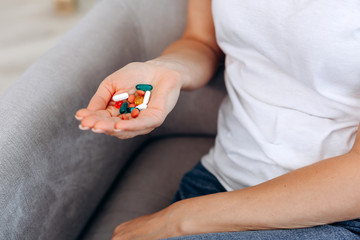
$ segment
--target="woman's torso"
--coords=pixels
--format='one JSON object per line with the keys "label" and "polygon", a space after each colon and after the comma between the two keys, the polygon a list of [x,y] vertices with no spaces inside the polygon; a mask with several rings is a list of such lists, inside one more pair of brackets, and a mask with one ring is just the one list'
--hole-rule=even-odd
{"label": "woman's torso", "polygon": [[347,153],[352,146],[360,117],[360,0],[339,1],[335,0],[278,0],[274,1],[260,0],[213,0],[213,14],[218,44],[226,55],[226,65],[225,78],[228,94],[220,109],[217,140],[214,148],[201,161],[219,180],[229,190],[260,183],[287,172],[323,159]]}

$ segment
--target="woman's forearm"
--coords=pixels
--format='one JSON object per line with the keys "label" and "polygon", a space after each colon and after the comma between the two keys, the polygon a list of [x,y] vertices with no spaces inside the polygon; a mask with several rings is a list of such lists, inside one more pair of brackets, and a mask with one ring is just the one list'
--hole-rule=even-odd
{"label": "woman's forearm", "polygon": [[239,231],[250,230],[294,228],[308,227],[346,220],[354,219],[360,217],[360,192],[358,188],[360,181],[360,153],[351,152],[341,156],[328,159],[294,171],[256,186],[231,192],[221,193],[185,200],[174,204],[175,213],[173,217],[179,220],[182,234],[193,234],[209,232]]}
{"label": "woman's forearm", "polygon": [[168,69],[175,70],[181,83],[182,89],[187,90],[191,90],[196,89],[206,84],[211,78],[218,67],[220,62],[222,62],[224,55],[217,44],[214,24],[212,14],[212,5],[211,0],[202,1],[190,0],[188,4],[187,22],[185,30],[181,38],[172,44],[164,50],[161,56],[148,62]]}
{"label": "woman's forearm", "polygon": [[219,66],[223,58],[222,52],[217,48],[195,39],[187,38],[182,38],[172,44],[163,52],[161,56],[148,62],[175,70],[181,75],[182,89],[187,90],[191,90],[196,89],[206,84],[211,78]]}

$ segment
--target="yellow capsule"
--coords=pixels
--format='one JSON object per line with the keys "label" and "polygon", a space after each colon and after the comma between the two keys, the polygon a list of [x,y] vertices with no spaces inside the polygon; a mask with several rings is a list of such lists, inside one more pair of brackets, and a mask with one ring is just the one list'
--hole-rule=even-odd
{"label": "yellow capsule", "polygon": [[136,105],[139,105],[143,103],[144,97],[142,96],[136,96],[135,99],[135,101],[134,101]]}

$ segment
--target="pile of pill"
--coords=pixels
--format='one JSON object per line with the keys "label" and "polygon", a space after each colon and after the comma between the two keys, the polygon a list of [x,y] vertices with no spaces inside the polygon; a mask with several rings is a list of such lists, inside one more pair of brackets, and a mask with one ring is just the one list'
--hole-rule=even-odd
{"label": "pile of pill", "polygon": [[132,118],[136,118],[139,115],[140,111],[147,108],[147,105],[150,99],[151,90],[154,88],[151,85],[147,84],[139,84],[137,85],[136,86],[136,93],[134,94],[124,93],[118,94],[113,96],[113,101],[115,101],[115,107],[119,109],[119,111],[120,115],[123,120],[127,120],[130,118],[125,114],[130,113]]}

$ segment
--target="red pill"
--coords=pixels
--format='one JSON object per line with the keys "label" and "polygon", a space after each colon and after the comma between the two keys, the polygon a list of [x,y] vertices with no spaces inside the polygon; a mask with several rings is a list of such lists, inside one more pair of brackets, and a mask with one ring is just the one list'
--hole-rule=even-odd
{"label": "red pill", "polygon": [[123,101],[119,101],[115,103],[115,107],[119,109],[121,108],[121,105],[125,102]]}
{"label": "red pill", "polygon": [[132,118],[136,118],[139,114],[140,113],[139,109],[136,108],[132,110],[131,115]]}
{"label": "red pill", "polygon": [[129,120],[129,118],[126,114],[122,114],[121,117],[122,120]]}
{"label": "red pill", "polygon": [[131,94],[133,95],[131,95],[128,97],[128,101],[130,104],[134,103],[135,99],[135,95]]}
{"label": "red pill", "polygon": [[139,90],[137,90],[136,93],[140,96],[144,96],[145,95],[145,91]]}
{"label": "red pill", "polygon": [[133,104],[129,104],[128,107],[129,108],[135,108],[136,106],[136,104],[132,103]]}

